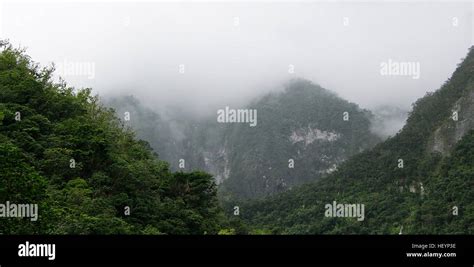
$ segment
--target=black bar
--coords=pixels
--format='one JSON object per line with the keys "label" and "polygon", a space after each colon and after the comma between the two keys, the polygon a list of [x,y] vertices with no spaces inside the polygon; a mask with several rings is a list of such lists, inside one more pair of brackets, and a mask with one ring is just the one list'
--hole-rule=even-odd
{"label": "black bar", "polygon": [[[0,267],[16,264],[85,264],[116,265],[123,264],[133,266],[140,264],[184,264],[188,265],[209,264],[225,265],[232,264],[245,264],[270,265],[281,264],[292,266],[304,264],[341,264],[345,265],[364,264],[415,266],[422,264],[440,264],[446,266],[474,266],[474,244],[472,236],[333,236],[168,236],[127,236],[0,236]],[[45,257],[18,257],[18,246],[26,242],[38,244],[56,244],[55,259],[50,261]],[[413,258],[407,257],[406,253],[428,252],[435,253],[456,253],[456,257],[445,257],[441,258],[427,257]],[[432,244],[433,248],[413,248],[411,244]],[[455,244],[455,248],[438,248],[439,244]]]}

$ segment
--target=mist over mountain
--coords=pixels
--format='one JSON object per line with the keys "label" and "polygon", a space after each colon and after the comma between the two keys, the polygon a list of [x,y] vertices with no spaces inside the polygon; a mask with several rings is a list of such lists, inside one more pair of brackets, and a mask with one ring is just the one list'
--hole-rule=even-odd
{"label": "mist over mountain", "polygon": [[[318,181],[258,202],[233,202],[228,208],[239,204],[242,216],[249,226],[269,232],[292,234],[385,234],[474,233],[474,167],[474,49],[471,48],[467,57],[458,67],[451,78],[438,90],[416,101],[404,127],[398,134],[369,150],[356,155],[341,165],[337,171]],[[365,217],[356,218],[355,213],[344,217],[344,211],[332,214],[332,203],[351,203],[355,206],[365,205]]]}
{"label": "mist over mountain", "polygon": [[[371,110],[380,105],[389,105],[409,109],[412,102],[450,77],[458,62],[472,42],[472,11],[470,2],[400,2],[380,3],[372,1],[368,4],[332,1],[275,2],[271,1],[220,3],[216,1],[187,1],[175,3],[158,1],[112,4],[40,1],[4,1],[2,11],[1,37],[10,39],[13,45],[28,48],[28,54],[45,67],[55,62],[57,68],[53,76],[60,76],[76,87],[92,88],[94,95],[133,95],[147,106],[153,108],[169,106],[197,115],[213,113],[224,104],[228,106],[242,106],[259,96],[267,93],[291,78],[303,77],[337,93],[341,97],[362,107]],[[381,75],[381,65],[390,62],[406,61],[420,63],[419,76]],[[77,71],[76,65],[84,71]]]}
{"label": "mist over mountain", "polygon": [[331,92],[305,80],[293,80],[288,83],[284,91],[280,93],[268,94],[248,106],[257,110],[259,115],[259,126],[254,128],[243,125],[234,125],[226,140],[228,148],[226,150],[229,160],[229,177],[223,181],[222,190],[233,196],[243,199],[260,197],[287,190],[297,185],[316,180],[323,176],[336,170],[339,164],[351,156],[375,145],[379,140],[376,136],[370,133],[370,119],[372,115],[369,111],[360,109],[356,104],[350,103]]}
{"label": "mist over mountain", "polygon": [[[351,156],[375,145],[381,139],[371,133],[371,121],[375,119],[372,113],[342,99],[335,94],[309,81],[302,79],[295,79],[286,83],[283,90],[270,93],[254,100],[244,107],[251,110],[255,110],[258,115],[255,127],[244,123],[218,123],[216,113],[206,118],[194,118],[190,116],[177,116],[178,112],[173,112],[174,117],[166,121],[160,115],[140,105],[134,97],[113,98],[106,103],[115,109],[119,117],[128,112],[131,117],[127,123],[136,131],[139,138],[148,141],[161,158],[170,162],[173,169],[196,170],[205,170],[213,174],[220,187],[220,194],[226,197],[244,199],[258,198],[287,190],[297,185],[316,180],[336,170],[338,165]],[[180,160],[184,160],[184,166],[179,166]]]}
{"label": "mist over mountain", "polygon": [[[231,220],[234,208],[239,206],[240,218],[245,226],[238,226],[238,232],[290,234],[348,234],[473,233],[473,181],[474,121],[473,74],[474,54],[473,49],[458,67],[451,78],[438,90],[416,101],[410,113],[396,106],[379,106],[372,111],[364,110],[311,82],[303,79],[292,80],[286,83],[283,90],[269,93],[250,102],[244,107],[258,110],[258,127],[251,127],[247,124],[216,123],[217,114],[204,119],[197,119],[186,116],[177,116],[163,125],[181,125],[175,147],[167,152],[180,157],[167,156],[177,170],[179,158],[186,159],[186,170],[201,169],[210,172],[219,184],[220,200]],[[352,203],[365,206],[364,216],[357,218],[333,218],[326,216],[329,203]],[[128,102],[134,103],[136,109],[145,109],[134,98],[122,98],[121,102],[114,99],[118,115],[129,110]],[[145,139],[147,129],[134,126],[133,119],[130,125]],[[162,138],[158,132],[155,140],[166,140],[170,130],[161,130]],[[134,111],[138,120],[142,117],[143,111]],[[350,118],[345,122],[343,115],[347,111]]]}
{"label": "mist over mountain", "polygon": [[397,106],[383,105],[382,106],[378,106],[371,110],[374,115],[371,122],[371,130],[378,136],[383,139],[393,136],[400,130],[402,129],[406,122],[408,115],[408,111]]}
{"label": "mist over mountain", "polygon": [[0,225],[0,234],[194,234],[474,234],[474,49],[457,64],[474,41],[472,4],[467,2],[365,3],[346,1],[269,1],[220,3],[213,1],[157,1],[102,3],[0,1],[0,202],[36,203],[41,211],[37,221],[12,217]]}
{"label": "mist over mountain", "polygon": [[[97,96],[93,96],[90,89],[75,90],[64,83],[52,82],[52,69],[39,67],[23,52],[2,41],[0,47],[0,203],[35,203],[38,212],[36,221],[23,218],[5,218],[0,225],[0,233],[5,234],[175,234],[217,234],[225,221],[216,194],[216,187],[211,175],[203,172],[170,172],[168,163],[157,158],[148,144],[138,139],[133,131],[119,120],[109,108],[104,107]],[[152,113],[140,113],[149,122],[148,126],[152,127],[161,120]],[[136,104],[130,97],[128,109]],[[145,132],[153,133],[154,128],[146,128]],[[159,123],[160,131],[167,127]],[[1,215],[5,216],[5,205]],[[158,148],[165,150],[167,146]]]}

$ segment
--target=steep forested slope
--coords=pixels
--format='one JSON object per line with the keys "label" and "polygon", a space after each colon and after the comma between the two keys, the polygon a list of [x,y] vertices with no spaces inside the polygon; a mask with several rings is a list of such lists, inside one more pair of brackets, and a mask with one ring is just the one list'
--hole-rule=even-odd
{"label": "steep forested slope", "polygon": [[262,197],[287,190],[296,185],[315,180],[335,170],[337,165],[349,157],[376,144],[380,139],[370,132],[372,115],[369,111],[360,109],[357,105],[343,100],[333,93],[305,80],[296,79],[287,83],[283,92],[273,92],[255,100],[244,108],[257,111],[257,126],[251,127],[245,123],[218,123],[215,114],[199,119],[174,111],[170,118],[164,119],[160,115],[141,105],[132,97],[120,97],[111,99],[107,102],[117,110],[119,116],[130,111],[132,118],[129,123],[141,138],[150,142],[155,150],[172,164],[175,169],[179,169],[179,159],[185,160],[184,169],[189,170],[201,169],[212,173],[220,184],[220,192],[223,197],[243,199]]}
{"label": "steep forested slope", "polygon": [[124,125],[130,127],[136,134],[139,139],[147,141],[161,160],[163,160],[169,163],[172,170],[177,170],[179,169],[177,164],[181,154],[180,141],[184,138],[178,134],[180,134],[180,129],[173,130],[172,126],[172,122],[163,118],[159,113],[146,107],[135,97],[131,95],[127,96],[101,97],[101,100],[105,106],[112,107],[115,112],[117,117],[120,118]]}
{"label": "steep forested slope", "polygon": [[36,222],[26,218],[1,218],[0,234],[33,234],[37,233],[52,234],[110,234],[117,233],[174,234],[209,234],[218,232],[221,215],[217,202],[215,185],[211,176],[203,172],[183,173],[171,173],[168,169],[168,164],[154,157],[148,143],[137,140],[131,130],[126,128],[114,115],[112,110],[103,107],[88,89],[76,90],[63,83],[57,84],[51,81],[52,70],[40,68],[22,51],[12,48],[8,43],[1,43],[0,59],[0,203],[39,204],[39,217]]}
{"label": "steep forested slope", "polygon": [[249,105],[249,108],[258,110],[258,124],[255,128],[244,125],[236,125],[227,131],[226,135],[229,176],[223,181],[222,192],[228,192],[233,198],[244,199],[261,197],[284,191],[309,181],[313,181],[335,170],[339,164],[351,156],[375,145],[380,140],[370,132],[370,120],[372,115],[369,111],[360,109],[356,104],[350,103],[331,92],[306,80],[297,79],[289,82],[283,92],[269,94]]}
{"label": "steep forested slope", "polygon": [[[263,201],[248,203],[232,203],[229,207],[240,204],[240,214],[247,224],[270,232],[311,234],[320,233],[339,234],[343,233],[382,234],[459,233],[474,233],[474,134],[472,130],[474,126],[474,52],[472,48],[465,60],[460,64],[450,80],[434,93],[429,93],[415,103],[406,124],[400,133],[370,150],[355,156],[341,165],[337,171],[316,183],[308,184]],[[325,216],[325,205],[334,202],[365,204],[365,218],[362,222],[352,218],[334,218]]]}

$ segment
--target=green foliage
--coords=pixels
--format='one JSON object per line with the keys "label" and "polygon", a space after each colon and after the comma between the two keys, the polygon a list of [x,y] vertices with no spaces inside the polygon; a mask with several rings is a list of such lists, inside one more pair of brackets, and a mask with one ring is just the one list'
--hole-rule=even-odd
{"label": "green foliage", "polygon": [[[136,99],[130,96],[112,98],[106,103],[116,109],[118,117],[129,111],[133,119],[125,123],[133,128],[142,139],[149,141],[154,149],[160,152],[160,156],[171,162],[171,168],[177,170],[180,157],[186,159],[185,170],[205,170],[214,174],[219,181],[223,181],[219,188],[220,199],[239,199],[258,198],[287,190],[294,186],[318,179],[337,164],[362,150],[372,147],[381,140],[370,132],[371,113],[306,80],[298,79],[290,81],[284,92],[271,93],[260,98],[245,108],[258,110],[257,128],[243,123],[230,123],[222,124],[217,122],[215,113],[203,118],[195,118],[189,114],[182,114],[174,109],[167,121],[152,110],[145,107]],[[307,143],[305,141],[293,142],[290,138],[296,131],[301,135],[307,135],[314,138],[316,130],[338,134],[337,140],[331,141],[315,139]],[[295,161],[295,168],[288,168],[289,158]],[[348,112],[350,120],[344,122],[343,117],[344,112]]]}
{"label": "green foliage", "polygon": [[[289,82],[283,92],[269,94],[247,107],[258,111],[258,127],[250,127],[245,124],[232,124],[226,130],[226,140],[229,153],[228,158],[230,173],[228,178],[223,182],[221,190],[222,195],[228,195],[233,199],[246,199],[259,198],[287,190],[295,186],[317,180],[325,175],[327,171],[351,156],[363,150],[373,147],[380,139],[370,132],[370,119],[372,115],[369,111],[360,109],[357,105],[342,99],[333,93],[309,81],[301,79],[296,79]],[[324,137],[316,138],[319,132],[339,135],[334,141],[326,141]],[[307,139],[300,141],[290,139],[295,135]],[[289,168],[289,159],[293,159],[295,164],[294,168]],[[343,120],[345,111],[349,116],[349,120]]]}
{"label": "green foliage", "polygon": [[232,229],[221,229],[218,233],[218,235],[235,235],[235,229],[230,228]]}
{"label": "green foliage", "polygon": [[103,107],[97,97],[92,96],[90,88],[78,90],[51,81],[52,68],[39,69],[24,52],[5,44],[0,56],[0,192],[0,202],[39,204],[39,219],[35,223],[26,218],[1,218],[0,233],[10,234],[216,234],[220,228],[219,224],[224,218],[217,202],[216,187],[211,176],[203,172],[183,173],[171,173],[167,163],[159,161],[146,142],[137,140],[134,133],[115,117],[113,110]]}
{"label": "green foliage", "polygon": [[[371,150],[358,154],[342,164],[336,172],[317,182],[303,186],[264,200],[240,203],[240,210],[245,223],[255,229],[270,229],[283,234],[398,234],[403,226],[403,234],[474,234],[474,214],[474,135],[472,131],[464,136],[455,146],[451,154],[433,153],[429,142],[437,129],[448,122],[453,123],[451,117],[453,106],[461,99],[472,99],[474,84],[474,52],[472,48],[467,57],[454,73],[450,80],[434,93],[430,93],[415,103],[407,123],[399,134],[378,145]],[[340,203],[360,203],[365,205],[365,221],[359,222],[353,218],[326,218],[324,205],[333,201]],[[398,168],[398,159],[404,159],[404,168]],[[466,119],[465,123],[473,117],[472,113],[464,115]],[[459,210],[459,215],[453,214],[456,206]]]}

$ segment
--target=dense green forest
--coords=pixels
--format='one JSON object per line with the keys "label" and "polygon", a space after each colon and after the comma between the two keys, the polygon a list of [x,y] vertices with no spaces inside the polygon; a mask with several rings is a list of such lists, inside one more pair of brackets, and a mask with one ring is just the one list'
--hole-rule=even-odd
{"label": "dense green forest", "polygon": [[315,181],[335,170],[338,165],[351,156],[374,146],[381,140],[370,131],[371,112],[360,108],[355,104],[342,99],[335,94],[309,81],[301,79],[295,79],[287,83],[283,92],[270,93],[250,104],[249,108],[258,110],[259,127],[249,127],[245,125],[236,125],[228,130],[226,139],[230,172],[228,178],[224,180],[220,189],[223,194],[227,194],[227,199],[251,199],[260,198],[288,190],[296,186],[309,182]]}
{"label": "dense green forest", "polygon": [[[62,82],[53,82],[52,75],[54,69],[41,67],[30,59],[23,50],[14,48],[6,42],[1,42],[0,60],[0,203],[35,203],[39,205],[39,218],[36,222],[25,218],[2,218],[0,234],[400,234],[474,234],[474,48],[467,56],[447,82],[438,90],[418,100],[414,105],[406,124],[398,134],[383,142],[370,132],[372,114],[308,81],[296,80],[289,83],[284,91],[266,95],[247,106],[258,109],[258,127],[243,125],[220,125],[209,119],[198,123],[174,118],[170,121],[144,108],[132,97],[111,100],[105,105],[87,89],[75,89]],[[325,205],[334,201],[341,203],[361,203],[365,205],[365,220],[325,217]],[[186,159],[187,167],[177,173],[164,158],[176,166],[179,158]],[[120,115],[129,110],[135,119],[124,121]],[[222,182],[218,187],[215,177],[203,171],[218,173]],[[288,159],[294,159],[295,168],[289,168]],[[122,107],[116,111],[106,105]]]}
{"label": "dense green forest", "polygon": [[[242,107],[258,111],[258,127],[253,127],[240,123],[219,124],[216,120],[216,113],[197,118],[176,110],[169,112],[171,116],[164,116],[141,104],[135,97],[129,96],[106,98],[106,103],[117,111],[117,116],[123,116],[127,111],[134,117],[128,122],[140,138],[147,140],[160,156],[170,162],[174,170],[179,170],[178,163],[180,158],[186,161],[185,170],[204,170],[214,175],[219,184],[219,195],[226,199],[248,199],[260,198],[284,191],[307,182],[314,181],[334,170],[336,166],[351,156],[372,147],[382,140],[370,131],[373,114],[339,97],[335,94],[309,81],[302,79],[294,79],[286,83],[282,91],[269,93]],[[346,113],[348,120],[343,120]]]}
{"label": "dense green forest", "polygon": [[[318,182],[301,186],[295,189],[261,201],[243,203],[237,202],[229,204],[229,210],[235,205],[239,205],[241,216],[250,227],[272,233],[297,234],[445,234],[474,234],[474,58],[474,49],[471,49],[467,57],[458,67],[451,78],[440,89],[433,93],[429,93],[415,103],[406,124],[398,134],[368,151],[360,153],[342,164],[337,171]],[[325,216],[325,205],[334,201],[341,203],[361,203],[365,205],[365,220],[359,222],[353,218],[334,218]]]}
{"label": "dense green forest", "polygon": [[[176,108],[162,107],[162,111],[160,112],[146,106],[138,99],[132,95],[116,95],[114,96],[103,96],[101,99],[105,106],[112,107],[115,111],[115,115],[134,131],[139,139],[146,140],[162,160],[167,161],[170,165],[170,169],[174,171],[185,171],[204,170],[213,174],[215,178],[221,173],[217,170],[214,170],[210,165],[206,165],[204,158],[212,156],[219,147],[219,142],[223,137],[223,132],[224,126],[215,124],[215,119],[211,120],[207,118],[202,120],[194,117],[190,114]],[[180,159],[186,160],[180,167]],[[217,163],[217,159],[213,159],[213,163]],[[124,119],[128,116],[127,120]]]}
{"label": "dense green forest", "polygon": [[216,186],[211,176],[202,172],[170,172],[168,163],[158,159],[146,142],[137,140],[132,130],[115,117],[112,110],[101,105],[97,96],[92,96],[90,89],[77,90],[68,86],[63,82],[56,83],[51,80],[53,68],[40,68],[22,50],[13,48],[9,43],[1,42],[0,62],[0,203],[34,203],[39,205],[39,218],[36,222],[25,218],[2,218],[0,233],[5,234],[177,234],[217,234],[224,219],[216,198]]}

